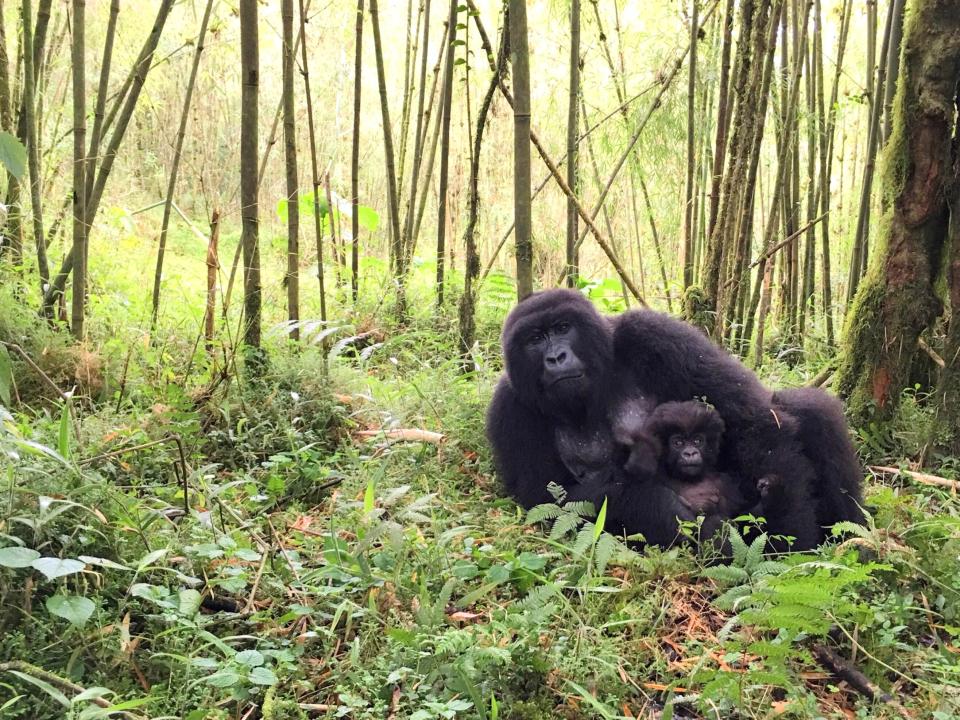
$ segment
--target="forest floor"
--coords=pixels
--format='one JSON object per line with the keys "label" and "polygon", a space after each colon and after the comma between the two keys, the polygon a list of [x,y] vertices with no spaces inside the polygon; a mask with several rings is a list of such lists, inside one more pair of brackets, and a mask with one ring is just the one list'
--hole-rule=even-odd
{"label": "forest floor", "polygon": [[[207,365],[192,331],[174,330],[153,345],[129,332],[101,333],[112,339],[79,350],[31,318],[6,290],[0,300],[0,340],[19,343],[62,388],[79,382],[79,397],[64,403],[11,349],[16,413],[0,410],[0,450],[6,458],[6,487],[0,490],[0,718],[102,717],[121,710],[140,718],[372,718],[859,717],[953,718],[960,714],[960,501],[947,488],[918,485],[906,477],[868,477],[869,525],[812,553],[770,559],[740,542],[733,565],[710,567],[685,549],[632,551],[576,513],[543,506],[530,517],[500,493],[483,437],[484,411],[498,372],[497,330],[507,300],[488,294],[481,310],[480,368],[465,378],[453,359],[455,310],[442,320],[416,319],[402,331],[367,319],[322,342],[294,348],[272,333],[268,365],[257,381],[236,372],[242,361]],[[912,395],[897,425],[858,431],[858,444],[869,461],[897,465],[926,416]],[[773,384],[795,383],[817,371],[772,363],[764,375]],[[376,343],[353,355],[335,341],[362,330]],[[944,463],[938,472],[956,477],[956,465]]]}

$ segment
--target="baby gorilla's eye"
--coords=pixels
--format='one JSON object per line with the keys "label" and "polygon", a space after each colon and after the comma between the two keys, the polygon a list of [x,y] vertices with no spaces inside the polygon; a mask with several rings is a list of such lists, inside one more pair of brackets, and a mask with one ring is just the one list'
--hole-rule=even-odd
{"label": "baby gorilla's eye", "polygon": [[545,338],[545,334],[539,330],[535,330],[530,333],[527,339],[527,343],[530,345],[535,345],[539,344],[543,342]]}
{"label": "baby gorilla's eye", "polygon": [[683,439],[678,436],[674,436],[671,440],[672,445],[677,448],[682,447],[684,443]]}
{"label": "baby gorilla's eye", "polygon": [[565,321],[561,321],[554,324],[551,330],[556,333],[561,334],[568,332],[571,328],[571,324]]}
{"label": "baby gorilla's eye", "polygon": [[701,435],[696,435],[693,439],[694,444],[699,447],[703,445],[704,441],[704,437]]}

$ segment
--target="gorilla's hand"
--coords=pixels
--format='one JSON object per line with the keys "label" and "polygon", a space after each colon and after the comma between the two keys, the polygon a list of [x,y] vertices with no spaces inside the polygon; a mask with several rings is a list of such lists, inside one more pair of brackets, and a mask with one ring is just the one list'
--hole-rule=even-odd
{"label": "gorilla's hand", "polygon": [[623,469],[628,474],[635,479],[646,480],[653,479],[657,472],[659,464],[659,460],[662,450],[659,440],[654,436],[644,433],[640,433],[633,438],[629,450],[629,455]]}

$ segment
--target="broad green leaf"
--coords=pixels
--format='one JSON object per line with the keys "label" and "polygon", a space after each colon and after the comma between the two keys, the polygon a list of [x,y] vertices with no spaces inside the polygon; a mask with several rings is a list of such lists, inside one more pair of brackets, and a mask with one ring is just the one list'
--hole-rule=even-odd
{"label": "broad green leaf", "polygon": [[0,132],[0,161],[7,171],[17,178],[22,179],[25,171],[27,158],[25,146],[14,136],[6,131]]}
{"label": "broad green leaf", "polygon": [[252,668],[262,666],[265,660],[263,655],[259,651],[250,649],[238,652],[234,659],[238,663]]}
{"label": "broad green leaf", "polygon": [[170,551],[166,548],[162,548],[149,553],[140,560],[138,564],[137,571],[140,572],[152,565]]}
{"label": "broad green leaf", "polygon": [[80,596],[53,595],[47,599],[46,604],[47,610],[53,615],[67,620],[77,628],[82,628],[93,613],[95,606],[94,602],[88,598]]}
{"label": "broad green leaf", "polygon": [[84,563],[75,559],[65,559],[50,557],[42,557],[32,561],[31,566],[45,575],[48,580],[52,580],[64,576],[81,572],[85,567]]}
{"label": "broad green leaf", "polygon": [[111,690],[107,688],[98,686],[94,686],[85,690],[72,698],[72,702],[74,703],[97,699],[112,694]]}
{"label": "broad green leaf", "polygon": [[6,346],[0,345],[0,403],[9,407],[11,404],[11,390],[13,383],[12,364]]}
{"label": "broad green leaf", "polygon": [[249,675],[249,681],[257,685],[270,686],[278,684],[278,677],[268,668],[261,666],[252,669]]}
{"label": "broad green leaf", "polygon": [[192,616],[196,614],[200,607],[202,599],[201,593],[193,589],[186,589],[179,592],[179,612],[185,616]]}
{"label": "broad green leaf", "polygon": [[23,568],[30,567],[34,561],[40,558],[40,553],[33,549],[16,546],[0,548],[0,566],[11,568]]}
{"label": "broad green leaf", "polygon": [[379,214],[371,207],[359,204],[357,212],[359,225],[367,230],[372,232],[376,230],[379,224],[380,218]]}
{"label": "broad green leaf", "polygon": [[223,688],[228,688],[237,685],[240,681],[240,676],[237,672],[230,670],[225,670],[213,674],[206,678],[206,683],[214,687]]}
{"label": "broad green leaf", "polygon": [[113,569],[130,571],[131,568],[111,560],[94,556],[80,555],[78,559],[89,565],[93,565]]}
{"label": "broad green leaf", "polygon": [[68,468],[72,469],[69,463],[56,451],[46,446],[31,440],[14,437],[12,440],[13,445],[25,452],[35,455],[43,455],[56,461]]}

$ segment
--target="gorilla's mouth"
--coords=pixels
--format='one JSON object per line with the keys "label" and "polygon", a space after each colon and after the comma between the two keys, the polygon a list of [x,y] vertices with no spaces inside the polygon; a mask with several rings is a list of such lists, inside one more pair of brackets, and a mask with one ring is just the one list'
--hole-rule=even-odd
{"label": "gorilla's mouth", "polygon": [[578,373],[574,373],[568,374],[553,378],[550,384],[551,387],[559,384],[565,381],[574,380],[578,379],[583,377],[584,373],[579,371]]}
{"label": "gorilla's mouth", "polygon": [[696,475],[701,471],[702,463],[698,461],[688,461],[684,462],[682,460],[677,463],[678,468],[682,474],[691,476]]}

